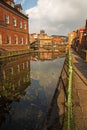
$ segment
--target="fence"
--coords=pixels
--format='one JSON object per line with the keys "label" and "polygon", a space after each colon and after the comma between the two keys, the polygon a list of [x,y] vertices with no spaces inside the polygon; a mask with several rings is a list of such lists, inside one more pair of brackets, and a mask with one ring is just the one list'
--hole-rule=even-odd
{"label": "fence", "polygon": [[72,59],[70,51],[69,52],[68,56],[69,54],[69,72],[68,85],[68,130],[73,130],[74,128],[73,121],[72,108]]}
{"label": "fence", "polygon": [[63,122],[61,124],[61,128],[59,129],[63,130],[67,130],[65,129],[70,130],[74,130],[73,116],[72,111],[72,59],[70,51],[69,51],[67,55],[66,56],[65,62],[64,63],[63,68],[61,72],[60,79],[59,77],[58,86],[57,84],[59,92],[62,87],[65,95],[65,101],[64,110],[64,114],[61,120],[61,117],[60,119],[61,121],[59,122]]}

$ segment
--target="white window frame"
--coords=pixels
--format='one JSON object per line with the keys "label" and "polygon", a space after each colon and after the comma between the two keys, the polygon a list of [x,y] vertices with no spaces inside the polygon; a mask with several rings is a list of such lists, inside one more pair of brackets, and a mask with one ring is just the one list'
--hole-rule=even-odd
{"label": "white window frame", "polygon": [[9,15],[6,14],[5,17],[5,23],[7,24],[11,23],[9,21]]}
{"label": "white window frame", "polygon": [[16,28],[17,24],[17,21],[14,17],[13,19],[13,24]]}
{"label": "white window frame", "polygon": [[24,24],[24,30],[28,29],[27,28],[27,26],[25,22]]}
{"label": "white window frame", "polygon": [[22,22],[20,22],[20,28],[22,28]]}

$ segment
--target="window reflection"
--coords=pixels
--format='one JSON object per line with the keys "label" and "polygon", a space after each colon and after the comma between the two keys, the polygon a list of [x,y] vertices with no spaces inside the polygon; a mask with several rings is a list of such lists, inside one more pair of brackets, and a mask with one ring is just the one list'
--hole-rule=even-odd
{"label": "window reflection", "polygon": [[[19,91],[22,86],[23,88],[23,84],[31,82],[30,81],[30,77],[29,79],[30,75],[30,69],[29,65],[30,67],[30,62],[28,56],[27,58],[23,57],[20,58],[18,58],[14,60],[6,61],[1,62],[0,67],[1,68],[0,71],[1,75],[0,76],[1,83],[0,81],[0,92],[1,92],[0,94],[7,97],[7,95],[15,96],[11,94],[16,93],[12,90]],[[25,64],[27,64],[27,67],[25,67]],[[24,86],[27,87],[26,85]],[[22,66],[23,64],[23,68]]]}

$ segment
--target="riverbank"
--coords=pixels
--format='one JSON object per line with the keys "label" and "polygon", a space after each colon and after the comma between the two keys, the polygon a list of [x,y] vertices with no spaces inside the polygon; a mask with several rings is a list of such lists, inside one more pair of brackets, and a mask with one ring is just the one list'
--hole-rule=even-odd
{"label": "riverbank", "polygon": [[7,58],[7,57],[11,57],[20,55],[27,54],[29,53],[29,49],[27,50],[16,50],[12,51],[2,50],[0,52],[0,59]]}
{"label": "riverbank", "polygon": [[41,51],[35,50],[37,51],[33,50],[22,50],[18,51],[4,51],[2,54],[1,52],[0,59],[4,59],[5,58],[17,56],[29,54],[34,57],[37,58],[41,59],[39,58],[43,59],[44,58],[43,55],[46,54],[48,54],[46,55],[44,56],[46,56],[49,54],[51,54],[51,57],[54,58],[59,57],[57,56],[64,57],[66,54],[66,52],[52,51],[45,51],[47,50],[43,51]]}
{"label": "riverbank", "polygon": [[19,48],[15,49],[16,48],[12,49],[6,49],[8,50],[1,48],[0,49],[0,59],[10,57],[21,55],[27,54],[38,53],[38,55],[41,53],[54,53],[58,55],[62,54],[63,52],[63,54],[66,53],[66,46],[65,45],[61,45],[60,47],[59,45],[59,49],[53,49],[49,50],[42,48],[37,49],[39,50],[29,49],[17,49]]}
{"label": "riverbank", "polygon": [[79,56],[76,52],[72,50],[72,56],[73,60],[72,58],[73,66],[73,89],[72,93],[73,105],[73,112],[74,122],[75,130],[87,130],[87,70],[86,72],[87,68],[87,62],[81,58]]}
{"label": "riverbank", "polygon": [[[87,66],[87,62],[80,57],[79,56],[74,50],[71,50],[72,60],[72,67],[73,71],[72,80],[72,109],[74,130],[87,130],[87,72],[86,70]],[[63,130],[67,130],[68,125],[67,104],[66,106],[64,105],[67,98],[65,96],[65,92],[64,87],[59,87],[60,80],[58,82],[57,88],[54,95],[51,106],[50,110],[47,117],[46,126],[45,130],[58,130],[56,129]],[[64,78],[65,79],[66,79],[63,72],[63,75],[60,76],[60,79],[62,78],[62,82]],[[67,73],[67,71],[66,66],[63,66],[62,72],[64,69],[64,67]],[[66,91],[67,93],[67,83],[65,86]]]}

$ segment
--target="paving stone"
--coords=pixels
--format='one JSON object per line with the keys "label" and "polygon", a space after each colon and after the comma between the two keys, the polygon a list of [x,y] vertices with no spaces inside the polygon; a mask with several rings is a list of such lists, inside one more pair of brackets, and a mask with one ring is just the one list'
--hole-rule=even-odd
{"label": "paving stone", "polygon": [[73,75],[73,91],[72,96],[73,94],[72,98],[73,96],[73,112],[75,124],[75,130],[87,130],[87,62],[86,62],[78,56],[78,54],[72,50],[73,64],[73,72],[74,70]]}

